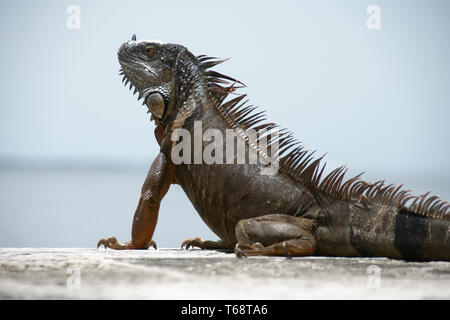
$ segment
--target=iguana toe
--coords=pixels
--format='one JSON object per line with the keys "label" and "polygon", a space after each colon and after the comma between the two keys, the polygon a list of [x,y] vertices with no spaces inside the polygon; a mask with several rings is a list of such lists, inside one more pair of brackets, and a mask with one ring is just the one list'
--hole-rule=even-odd
{"label": "iguana toe", "polygon": [[204,239],[203,241],[200,237],[196,237],[194,238],[189,238],[183,241],[181,245],[181,249],[183,249],[184,246],[187,250],[188,249],[191,247],[197,247],[203,249]]}
{"label": "iguana toe", "polygon": [[188,249],[191,247],[196,247],[201,249],[212,250],[233,250],[233,246],[229,243],[221,241],[223,240],[213,241],[207,240],[203,240],[199,237],[194,237],[196,238],[190,238],[183,241],[181,245],[181,249],[185,248]]}
{"label": "iguana toe", "polygon": [[241,246],[248,247],[245,245],[240,244],[242,243],[237,243],[234,249],[234,252],[237,258],[247,258],[247,256],[241,248]]}
{"label": "iguana toe", "polygon": [[108,248],[117,250],[138,249],[148,249],[150,246],[157,250],[157,246],[155,242],[156,241],[151,240],[148,244],[147,246],[138,246],[129,242],[127,242],[123,244],[119,243],[115,237],[111,237],[109,238],[103,238],[98,241],[97,245],[97,249],[102,245],[106,248],[104,249]]}
{"label": "iguana toe", "polygon": [[103,238],[98,241],[97,245],[97,249],[101,246],[103,245],[105,249],[108,248],[113,248],[113,249],[119,245],[119,244],[116,238],[115,237],[111,237],[109,238]]}
{"label": "iguana toe", "polygon": [[157,246],[155,241],[153,240],[151,240],[149,244],[149,247],[153,247],[156,251],[157,250]]}

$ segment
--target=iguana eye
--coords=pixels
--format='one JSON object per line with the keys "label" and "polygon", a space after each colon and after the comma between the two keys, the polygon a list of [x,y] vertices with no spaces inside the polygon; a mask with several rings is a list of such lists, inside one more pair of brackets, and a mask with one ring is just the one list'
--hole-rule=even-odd
{"label": "iguana eye", "polygon": [[159,119],[163,118],[165,107],[165,102],[163,96],[159,93],[153,93],[148,96],[148,97],[146,101],[147,106],[149,110],[153,115]]}
{"label": "iguana eye", "polygon": [[145,50],[146,54],[149,56],[151,56],[155,54],[157,50],[157,48],[155,46],[151,45],[150,45],[146,47]]}

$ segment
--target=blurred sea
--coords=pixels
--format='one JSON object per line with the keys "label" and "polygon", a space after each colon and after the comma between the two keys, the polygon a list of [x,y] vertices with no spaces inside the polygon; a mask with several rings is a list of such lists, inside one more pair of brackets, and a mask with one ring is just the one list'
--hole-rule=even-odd
{"label": "blurred sea", "polygon": [[[132,220],[140,194],[141,187],[146,175],[148,167],[143,164],[131,166],[106,164],[106,168],[98,164],[62,163],[32,164],[22,163],[18,165],[4,164],[0,167],[0,247],[95,247],[99,238],[114,236],[121,242],[130,240]],[[158,224],[153,238],[159,247],[179,247],[182,241],[189,237],[200,236],[205,239],[217,239],[200,218],[179,186],[172,186],[161,205]]]}
{"label": "blurred sea", "polygon": [[[130,240],[132,218],[139,198],[140,190],[150,164],[136,163],[110,163],[106,162],[49,162],[39,163],[17,162],[0,162],[0,247],[94,247],[99,239],[103,237],[116,236],[120,242]],[[199,236],[205,239],[216,240],[217,238],[202,221],[180,187],[173,185],[161,205],[158,224],[153,238],[160,247],[179,247],[182,241],[191,237]],[[391,172],[389,176],[376,175],[377,180],[381,177],[386,178],[388,182],[405,183],[405,187],[414,191],[415,195],[431,190],[446,200],[450,200],[450,178],[445,175],[437,177],[425,177],[418,175],[401,176]],[[363,175],[369,180],[374,178]]]}

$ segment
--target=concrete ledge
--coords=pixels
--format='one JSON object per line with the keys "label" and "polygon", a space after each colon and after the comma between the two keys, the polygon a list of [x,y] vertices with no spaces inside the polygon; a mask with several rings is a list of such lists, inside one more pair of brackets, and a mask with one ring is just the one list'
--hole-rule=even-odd
{"label": "concrete ledge", "polygon": [[0,248],[0,299],[350,299],[450,299],[450,262],[406,262],[381,258],[345,258],[307,257],[288,259],[280,257],[252,257],[245,259],[238,259],[232,254],[215,251],[164,249],[141,251],[117,251],[100,249],[14,248]]}

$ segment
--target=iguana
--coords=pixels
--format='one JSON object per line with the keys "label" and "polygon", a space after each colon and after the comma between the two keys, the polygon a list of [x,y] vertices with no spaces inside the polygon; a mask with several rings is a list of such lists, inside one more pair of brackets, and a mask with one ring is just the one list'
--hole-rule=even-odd
{"label": "iguana", "polygon": [[[242,82],[213,70],[214,66],[226,60],[203,55],[195,56],[184,46],[156,41],[137,41],[135,36],[119,47],[118,56],[125,85],[129,85],[148,108],[156,125],[155,134],[160,150],[150,169],[143,185],[138,205],[133,219],[131,241],[121,244],[114,237],[101,239],[96,246],[115,249],[147,249],[156,245],[152,239],[157,220],[160,203],[172,184],[180,185],[203,220],[221,240],[208,242],[197,237],[185,240],[180,247],[233,250],[238,257],[257,255],[303,256],[307,255],[365,257],[377,256],[410,260],[450,260],[450,204],[436,196],[424,195],[414,196],[401,185],[387,184],[383,181],[368,183],[361,179],[361,174],[345,180],[346,167],[342,166],[325,175],[321,157],[315,159],[312,152],[306,151],[290,132],[265,119],[265,113],[248,104],[244,94],[238,94],[237,89],[244,86]],[[237,138],[247,149],[247,156],[252,152],[258,154],[257,163],[238,163],[236,154],[232,157],[233,163],[217,161],[213,163],[195,162],[195,141],[184,141],[194,152],[194,161],[176,162],[172,159],[174,149],[180,141],[173,137],[176,131],[182,129],[194,136],[199,123],[203,134],[211,128],[224,135],[231,129],[235,130]],[[261,173],[269,164],[276,160],[278,170],[272,175]],[[257,138],[252,140],[245,134],[251,131],[257,133]],[[211,136],[209,141],[201,141],[204,149],[213,142]],[[268,137],[264,151],[259,143]],[[280,133],[274,137],[269,134],[276,131]]]}

